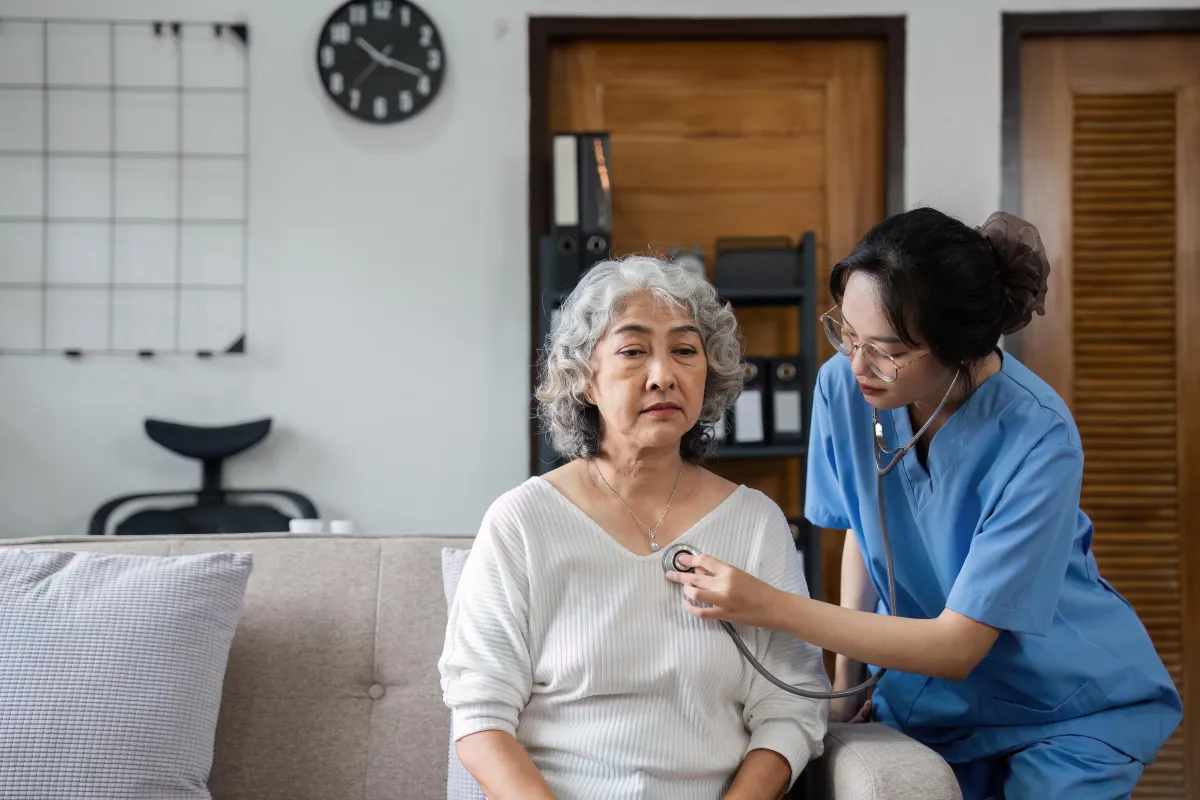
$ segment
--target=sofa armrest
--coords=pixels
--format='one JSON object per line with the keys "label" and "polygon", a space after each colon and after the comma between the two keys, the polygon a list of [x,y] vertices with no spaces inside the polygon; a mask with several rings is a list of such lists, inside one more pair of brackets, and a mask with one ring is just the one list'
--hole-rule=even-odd
{"label": "sofa armrest", "polygon": [[885,725],[871,724],[831,724],[826,737],[824,756],[810,764],[809,797],[836,800],[963,800],[956,778],[949,765],[933,750]]}

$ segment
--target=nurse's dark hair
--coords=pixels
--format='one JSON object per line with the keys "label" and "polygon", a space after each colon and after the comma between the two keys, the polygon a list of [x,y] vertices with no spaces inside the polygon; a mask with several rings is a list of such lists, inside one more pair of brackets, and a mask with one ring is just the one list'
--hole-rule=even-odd
{"label": "nurse's dark hair", "polygon": [[970,365],[996,350],[1001,334],[1011,334],[1028,324],[1034,312],[1043,313],[1049,267],[1037,229],[1009,214],[995,213],[978,229],[933,208],[918,208],[886,218],[867,233],[848,256],[834,267],[830,279],[831,295],[840,305],[850,276],[859,271],[875,279],[883,310],[895,332],[909,347],[928,346],[942,363],[952,368],[960,364]]}

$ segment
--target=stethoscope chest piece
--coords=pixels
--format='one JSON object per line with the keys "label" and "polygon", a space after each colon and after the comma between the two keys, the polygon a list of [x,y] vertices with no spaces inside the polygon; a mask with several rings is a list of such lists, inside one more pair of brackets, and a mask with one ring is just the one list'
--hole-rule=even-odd
{"label": "stethoscope chest piece", "polygon": [[699,555],[699,551],[690,545],[685,543],[675,543],[667,547],[663,554],[662,563],[664,574],[673,571],[687,573],[693,572],[695,568],[689,567],[685,567],[677,562],[677,558],[681,555],[686,554],[693,556]]}

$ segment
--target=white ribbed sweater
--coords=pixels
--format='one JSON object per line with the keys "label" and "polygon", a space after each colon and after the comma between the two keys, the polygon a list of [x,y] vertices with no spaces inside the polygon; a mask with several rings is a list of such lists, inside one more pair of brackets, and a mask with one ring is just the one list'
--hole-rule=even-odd
{"label": "white ribbed sweater", "polygon": [[[453,713],[455,739],[484,730],[503,730],[516,737],[561,800],[604,798],[707,800],[719,799],[749,750],[761,748],[777,751],[791,763],[793,781],[810,759],[821,754],[828,703],[800,698],[776,689],[745,662],[718,622],[695,619],[685,611],[680,587],[665,580],[660,554],[641,556],[629,552],[544,479],[533,478],[498,499],[489,509],[466,564],[448,622],[444,651],[439,663],[444,700]],[[808,592],[782,511],[761,492],[743,486],[678,539],[795,594]],[[753,654],[786,683],[828,689],[820,652],[812,646],[764,629],[738,628]]]}

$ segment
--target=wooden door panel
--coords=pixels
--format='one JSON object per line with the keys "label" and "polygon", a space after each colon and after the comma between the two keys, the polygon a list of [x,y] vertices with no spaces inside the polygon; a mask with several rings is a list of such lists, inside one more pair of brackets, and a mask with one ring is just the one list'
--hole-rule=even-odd
{"label": "wooden door panel", "polygon": [[1066,75],[1066,56],[1062,47],[1027,47],[1022,51],[1022,141],[1021,178],[1023,187],[1038,186],[1038,191],[1022,191],[1022,213],[1038,226],[1051,263],[1045,316],[1036,317],[1020,336],[1022,361],[1049,384],[1069,406],[1073,405],[1072,341],[1073,297],[1070,262],[1073,246],[1073,232],[1069,212],[1071,197],[1071,134],[1073,127],[1072,101]]}
{"label": "wooden door panel", "polygon": [[[823,86],[801,83],[777,86],[699,86],[679,85],[674,82],[640,81],[606,83],[601,99],[603,117],[610,128],[624,131],[628,134],[668,134],[678,136],[743,136],[750,135],[786,137],[808,133],[817,134],[824,132],[825,95]],[[712,108],[722,109],[722,113],[714,114]]]}
{"label": "wooden door panel", "polygon": [[1136,39],[1117,37],[1085,37],[1069,43],[1063,50],[1069,87],[1073,93],[1130,94],[1154,93],[1166,89],[1177,92],[1181,87],[1200,83],[1200,41],[1190,37],[1168,36],[1144,36]]}
{"label": "wooden door panel", "polygon": [[1189,489],[1200,455],[1200,433],[1186,412],[1200,378],[1200,325],[1190,321],[1200,300],[1200,271],[1192,222],[1200,211],[1200,39],[1033,39],[1022,47],[1022,200],[1024,213],[1041,227],[1053,265],[1047,314],[1021,334],[1021,357],[1068,400],[1078,424],[1086,455],[1082,505],[1095,523],[1093,547],[1102,574],[1134,604],[1190,713],[1142,779],[1136,798],[1199,797],[1200,728],[1191,720],[1198,688],[1196,583],[1200,576],[1188,533],[1200,519]]}
{"label": "wooden door panel", "polygon": [[[681,42],[602,42],[577,44],[563,49],[591,53],[605,80],[616,80],[624,83],[639,80],[668,80],[698,89],[720,86],[742,86],[769,87],[779,84],[794,85],[801,81],[817,87],[831,78],[835,71],[833,59],[845,47],[883,47],[871,42],[770,41],[750,42]],[[714,109],[714,113],[724,113],[722,109]]]}
{"label": "wooden door panel", "polygon": [[[700,247],[711,266],[716,237],[817,235],[818,312],[827,310],[830,260],[844,256],[884,212],[884,48],[881,43],[861,41],[781,42],[605,42],[572,44],[551,51],[550,120],[556,130],[606,129],[612,135],[614,256],[645,252],[663,255],[672,246]],[[768,493],[790,516],[801,514],[800,459],[729,462],[714,465],[716,471]],[[737,310],[750,356],[794,354],[800,334],[796,309],[744,308]],[[842,531],[824,535],[821,555],[826,599],[838,600]],[[833,353],[818,329],[803,334],[816,337],[823,358]]]}
{"label": "wooden door panel", "polygon": [[1200,294],[1200,232],[1196,224],[1200,210],[1200,80],[1178,90],[1176,118],[1178,147],[1176,153],[1176,201],[1183,224],[1178,225],[1176,233],[1176,281],[1174,303],[1177,343],[1177,391],[1181,410],[1177,422],[1178,484],[1181,488],[1179,570],[1182,582],[1180,623],[1183,655],[1185,715],[1183,727],[1186,733],[1172,740],[1168,768],[1183,765],[1186,797],[1200,799],[1200,724],[1196,719],[1200,701],[1196,698],[1200,689],[1200,549],[1195,543],[1200,524],[1200,498],[1195,493],[1200,486],[1200,425],[1194,412],[1196,398],[1200,397]]}
{"label": "wooden door panel", "polygon": [[[825,183],[825,136],[818,134],[801,134],[793,136],[744,136],[682,137],[672,134],[646,135],[631,134],[615,138],[612,143],[613,164],[637,164],[639,169],[631,171],[615,170],[612,179],[614,194],[624,190],[662,190],[667,187],[672,191],[706,190],[755,191],[765,195],[776,190],[821,190]],[[797,151],[803,152],[806,157],[796,158]]]}

